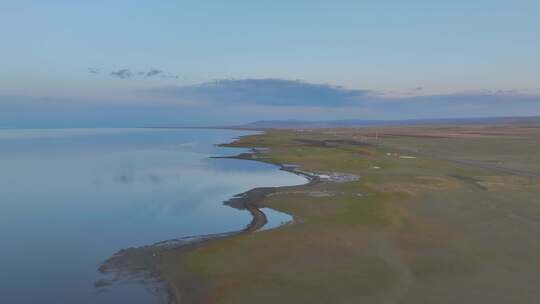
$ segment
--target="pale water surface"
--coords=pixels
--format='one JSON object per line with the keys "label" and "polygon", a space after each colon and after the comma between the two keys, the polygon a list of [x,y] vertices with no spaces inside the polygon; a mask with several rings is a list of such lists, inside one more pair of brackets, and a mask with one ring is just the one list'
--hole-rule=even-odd
{"label": "pale water surface", "polygon": [[[223,206],[223,202],[232,196],[255,187],[291,185],[306,183],[304,178],[279,170],[274,166],[252,161],[225,159],[209,159],[210,156],[233,155],[245,150],[217,147],[213,144],[228,142],[246,132],[223,130],[137,129],[54,129],[50,130],[0,130],[0,303],[156,303],[157,298],[150,289],[134,283],[124,284],[103,290],[94,288],[94,282],[101,277],[96,270],[101,262],[122,248],[151,244],[160,241],[185,236],[215,233],[241,229],[251,220],[250,213]],[[265,209],[269,216],[271,227],[290,220],[288,215]]]}

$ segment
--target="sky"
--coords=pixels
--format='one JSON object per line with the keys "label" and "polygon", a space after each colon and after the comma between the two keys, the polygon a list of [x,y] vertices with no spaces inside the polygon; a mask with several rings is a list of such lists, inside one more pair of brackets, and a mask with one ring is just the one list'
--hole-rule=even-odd
{"label": "sky", "polygon": [[349,119],[397,119],[540,115],[540,0],[466,0],[443,1],[424,0],[332,1],[231,0],[227,1],[54,1],[0,0],[0,127],[209,125],[242,123],[257,120],[283,119],[322,120]]}

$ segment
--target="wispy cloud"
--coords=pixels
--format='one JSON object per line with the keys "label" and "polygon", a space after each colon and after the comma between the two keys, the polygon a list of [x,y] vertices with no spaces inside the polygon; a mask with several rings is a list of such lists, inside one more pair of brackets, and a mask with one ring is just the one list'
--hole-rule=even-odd
{"label": "wispy cloud", "polygon": [[155,69],[153,69],[151,70],[147,72],[146,71],[145,78],[148,78],[159,75],[163,73],[163,71]]}
{"label": "wispy cloud", "polygon": [[[124,79],[145,79],[156,78],[158,77],[164,79],[178,79],[179,77],[178,75],[164,71],[159,69],[141,70],[134,70],[125,68],[110,72],[109,75],[117,78]],[[89,68],[88,71],[93,74],[97,74],[100,72],[99,69]]]}
{"label": "wispy cloud", "polygon": [[110,74],[110,75],[122,79],[131,79],[134,75],[134,74],[131,70],[127,69],[119,69],[121,70],[113,71]]}

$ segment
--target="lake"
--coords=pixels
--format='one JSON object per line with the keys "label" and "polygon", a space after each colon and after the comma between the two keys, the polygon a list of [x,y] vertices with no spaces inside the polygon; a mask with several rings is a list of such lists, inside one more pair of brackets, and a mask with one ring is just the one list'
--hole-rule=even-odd
{"label": "lake", "polygon": [[[134,282],[115,286],[104,292],[93,285],[100,276],[97,269],[102,262],[120,249],[151,244],[164,240],[195,235],[217,233],[242,229],[252,220],[249,212],[235,209],[222,204],[234,195],[256,187],[293,185],[306,183],[305,178],[280,170],[275,166],[253,161],[209,158],[213,156],[233,155],[247,151],[243,149],[218,147],[214,144],[231,142],[236,137],[254,133],[241,131],[190,129],[70,129],[0,130],[0,303],[160,303],[151,288]],[[289,215],[266,209],[269,222],[266,229],[291,220]]]}

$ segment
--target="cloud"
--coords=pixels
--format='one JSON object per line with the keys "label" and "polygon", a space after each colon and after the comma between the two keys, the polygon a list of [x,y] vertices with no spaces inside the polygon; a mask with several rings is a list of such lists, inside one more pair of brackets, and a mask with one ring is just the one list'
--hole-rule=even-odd
{"label": "cloud", "polygon": [[162,73],[161,78],[174,79],[178,79],[180,78],[179,75],[165,74]]}
{"label": "cloud", "polygon": [[[310,108],[331,109],[329,108],[356,109],[393,117],[441,117],[447,114],[468,116],[486,113],[501,113],[513,107],[538,109],[535,113],[540,112],[540,94],[526,94],[520,91],[504,90],[469,92],[463,92],[435,95],[417,95],[412,93],[402,96],[390,96],[383,93],[371,90],[350,89],[326,84],[315,84],[297,80],[273,79],[225,79],[195,85],[159,87],[146,91],[154,95],[184,102],[188,101],[193,104],[210,105],[221,106],[219,105],[250,107],[287,108],[291,109]],[[423,88],[419,87],[414,90],[421,94]]]}
{"label": "cloud", "polygon": [[[164,79],[179,79],[179,76],[164,71],[159,69],[141,70],[135,70],[124,68],[126,69],[122,69],[110,72],[109,76],[110,75],[122,79],[147,79],[154,78],[158,77]],[[100,72],[98,69],[89,68],[89,73],[96,74]]]}
{"label": "cloud", "polygon": [[425,105],[429,104],[434,105],[457,105],[461,104],[482,105],[492,105],[509,104],[523,102],[540,102],[540,95],[532,94],[524,94],[514,90],[498,90],[494,91],[464,92],[451,93],[447,94],[414,96],[410,97],[395,98],[389,99],[396,102],[417,105]]}
{"label": "cloud", "polygon": [[100,73],[100,69],[98,68],[88,68],[88,73],[93,74],[98,74]]}
{"label": "cloud", "polygon": [[161,126],[214,125],[236,124],[259,120],[293,119],[302,120],[330,120],[353,119],[383,120],[391,119],[447,118],[510,116],[527,116],[540,115],[540,91],[534,89],[477,91],[434,95],[421,94],[413,95],[386,95],[376,91],[351,89],[324,84],[314,84],[296,80],[272,79],[255,79],[233,80],[228,79],[187,86],[172,86],[155,88],[151,91],[134,91],[125,96],[117,94],[101,96],[53,97],[0,95],[0,127],[31,127],[50,126],[63,127],[86,126]]}
{"label": "cloud", "polygon": [[313,84],[297,80],[271,79],[246,79],[238,80],[226,79],[194,85],[184,86],[175,86],[163,87],[150,90],[151,93],[173,97],[178,99],[220,104],[242,104],[284,106],[302,106],[333,107],[348,106],[368,101],[373,98],[374,92],[369,90],[346,89],[342,87],[325,84]]}
{"label": "cloud", "polygon": [[145,78],[149,78],[163,73],[163,71],[155,69],[153,69],[145,73]]}
{"label": "cloud", "polygon": [[119,69],[121,70],[111,72],[110,75],[122,79],[129,79],[133,77],[134,75],[134,74],[131,70],[127,69]]}

